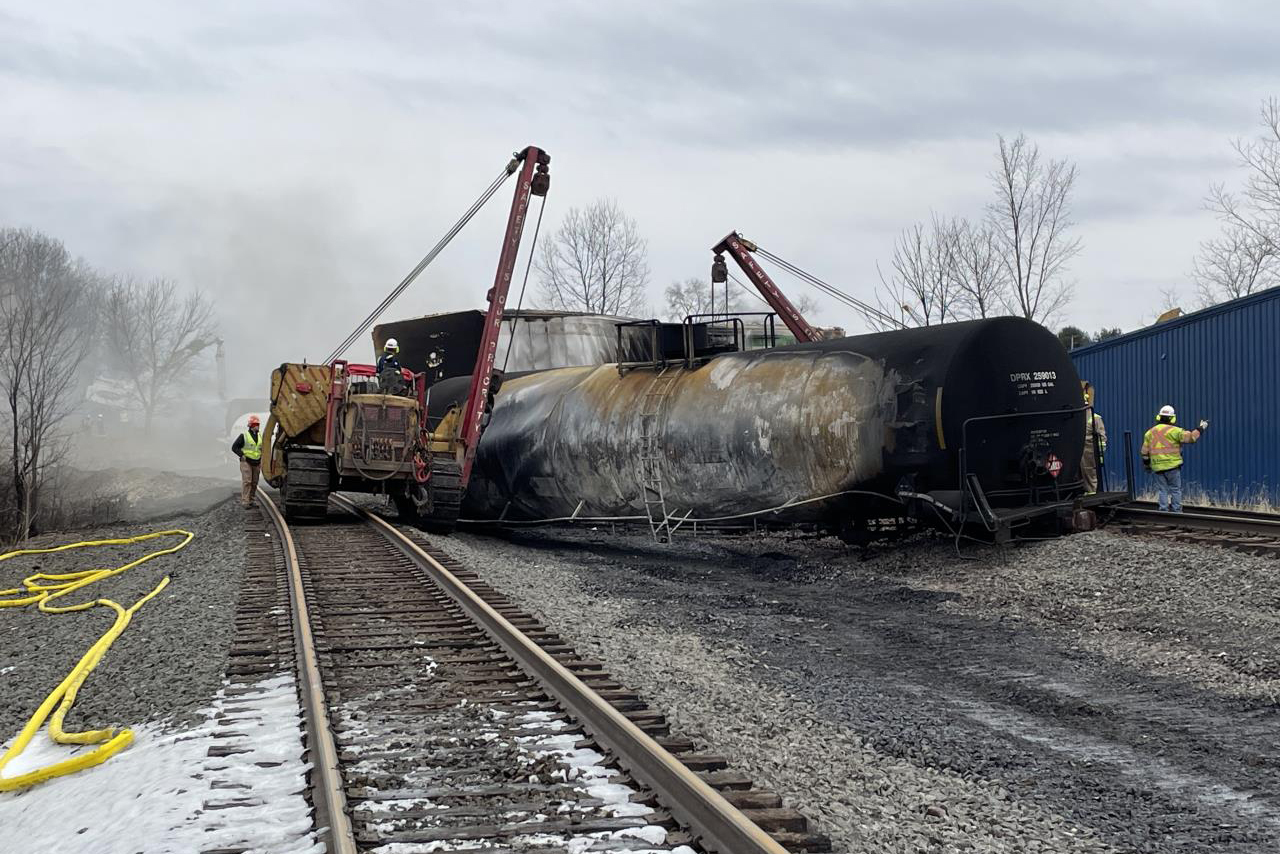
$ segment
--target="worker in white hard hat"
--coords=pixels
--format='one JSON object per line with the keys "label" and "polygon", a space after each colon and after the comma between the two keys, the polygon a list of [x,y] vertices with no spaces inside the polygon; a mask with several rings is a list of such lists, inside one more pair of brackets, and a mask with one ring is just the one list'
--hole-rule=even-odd
{"label": "worker in white hard hat", "polygon": [[380,375],[385,368],[390,367],[398,372],[401,366],[398,360],[399,347],[397,339],[393,338],[388,338],[384,345],[382,354],[379,358],[377,364],[377,371]]}
{"label": "worker in white hard hat", "polygon": [[1141,449],[1142,465],[1155,476],[1157,482],[1158,506],[1161,511],[1182,512],[1181,469],[1183,462],[1181,447],[1199,440],[1209,426],[1209,421],[1201,419],[1195,429],[1187,430],[1176,426],[1176,411],[1172,405],[1164,405],[1159,411],[1156,425],[1146,431]]}
{"label": "worker in white hard hat", "polygon": [[379,383],[383,392],[389,394],[401,394],[404,390],[404,382],[400,363],[398,359],[399,348],[398,341],[394,338],[388,338],[384,345],[382,354],[379,358],[376,367]]}

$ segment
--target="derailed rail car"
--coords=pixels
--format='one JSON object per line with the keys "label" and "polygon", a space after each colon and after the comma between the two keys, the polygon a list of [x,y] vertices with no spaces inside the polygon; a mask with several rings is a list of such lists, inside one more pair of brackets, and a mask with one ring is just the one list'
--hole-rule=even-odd
{"label": "derailed rail car", "polygon": [[[1065,350],[1049,330],[1022,318],[995,318],[698,358],[694,352],[681,361],[659,360],[646,367],[608,365],[557,369],[507,377],[497,399],[477,457],[475,476],[464,499],[463,516],[476,519],[529,520],[648,517],[655,522],[655,505],[664,522],[750,520],[823,522],[842,529],[875,518],[910,516],[950,527],[979,524],[998,537],[1033,518],[1059,514],[1084,493],[1080,468],[1084,439],[1084,417],[1078,377]],[[457,394],[457,382],[447,380],[432,387],[429,414],[443,412]]]}

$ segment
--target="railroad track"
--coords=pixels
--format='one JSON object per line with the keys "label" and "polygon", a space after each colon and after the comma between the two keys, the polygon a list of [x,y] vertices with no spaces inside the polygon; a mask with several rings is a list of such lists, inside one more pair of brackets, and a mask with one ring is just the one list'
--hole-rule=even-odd
{"label": "railroad track", "polygon": [[280,625],[279,592],[248,595],[258,610],[237,623],[252,630],[247,643],[233,644],[233,660],[253,674],[271,670],[262,660],[274,654],[296,657],[316,826],[329,828],[323,837],[330,853],[430,851],[482,846],[485,850],[545,852],[687,850],[748,854],[830,850],[827,839],[809,830],[806,818],[728,767],[724,758],[698,752],[693,742],[670,733],[666,719],[613,679],[600,663],[581,658],[564,641],[455,561],[336,495],[327,525],[289,528],[269,497],[258,493],[277,534],[276,589],[287,576],[292,616],[291,637],[264,644],[264,626]]}
{"label": "railroad track", "polygon": [[1153,536],[1185,542],[1220,546],[1259,556],[1280,557],[1280,516],[1260,512],[1193,506],[1184,506],[1184,512],[1176,514],[1159,511],[1154,502],[1138,501],[1114,508],[1110,528],[1126,533]]}

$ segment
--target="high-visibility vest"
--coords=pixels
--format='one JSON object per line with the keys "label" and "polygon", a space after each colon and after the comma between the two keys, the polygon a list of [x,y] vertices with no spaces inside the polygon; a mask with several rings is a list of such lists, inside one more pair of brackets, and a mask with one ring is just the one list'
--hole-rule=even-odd
{"label": "high-visibility vest", "polygon": [[245,459],[256,461],[261,459],[261,444],[260,437],[254,437],[247,429],[243,434],[243,442],[242,453]]}
{"label": "high-visibility vest", "polygon": [[1096,432],[1098,439],[1098,451],[1105,453],[1107,445],[1105,426],[1101,418],[1097,413],[1090,409],[1086,420],[1085,443],[1085,454],[1093,453],[1094,445],[1094,437]]}
{"label": "high-visibility vest", "polygon": [[1149,457],[1152,471],[1157,472],[1171,470],[1182,465],[1181,445],[1184,441],[1193,442],[1188,431],[1171,424],[1160,423],[1154,426],[1145,433],[1143,445],[1143,455]]}

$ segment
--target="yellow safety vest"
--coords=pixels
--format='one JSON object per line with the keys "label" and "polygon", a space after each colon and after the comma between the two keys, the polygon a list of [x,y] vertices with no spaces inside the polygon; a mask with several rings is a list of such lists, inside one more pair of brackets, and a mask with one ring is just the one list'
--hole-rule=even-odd
{"label": "yellow safety vest", "polygon": [[1186,430],[1171,424],[1160,423],[1148,430],[1144,437],[1143,454],[1149,457],[1152,471],[1159,472],[1176,468],[1182,464],[1181,445],[1184,441],[1193,441]]}
{"label": "yellow safety vest", "polygon": [[261,460],[261,446],[260,435],[256,439],[247,429],[243,434],[243,441],[242,453],[245,459],[255,461]]}

